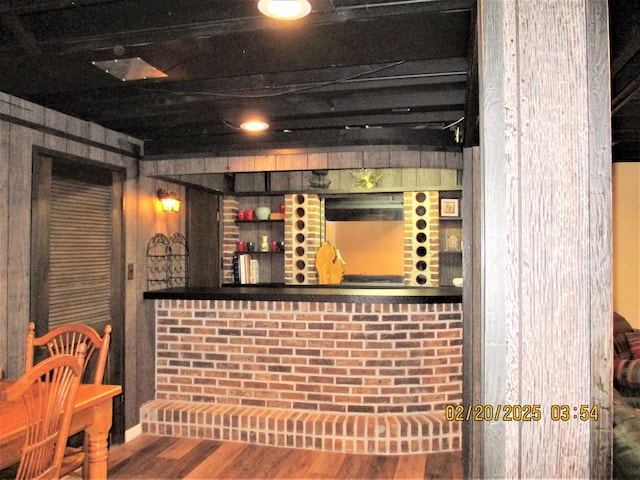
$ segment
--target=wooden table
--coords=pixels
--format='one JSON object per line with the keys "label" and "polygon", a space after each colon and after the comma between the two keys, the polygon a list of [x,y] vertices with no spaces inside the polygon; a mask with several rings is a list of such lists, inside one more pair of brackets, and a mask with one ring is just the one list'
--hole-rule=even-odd
{"label": "wooden table", "polygon": [[[89,462],[89,471],[83,474],[85,478],[96,479],[107,479],[107,471],[108,445],[107,439],[112,423],[112,398],[121,393],[123,389],[118,385],[97,385],[81,384],[78,390],[69,435],[84,431],[89,438],[89,446],[87,454]],[[8,466],[19,461],[24,441],[25,421],[24,408],[21,401],[0,404],[0,469]]]}

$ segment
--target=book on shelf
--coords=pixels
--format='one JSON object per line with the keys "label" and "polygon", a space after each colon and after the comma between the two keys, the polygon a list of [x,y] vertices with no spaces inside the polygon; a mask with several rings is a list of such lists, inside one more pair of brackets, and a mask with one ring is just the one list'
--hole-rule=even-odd
{"label": "book on shelf", "polygon": [[234,254],[232,258],[233,283],[236,284],[241,284],[240,280],[239,261],[239,255],[235,254]]}
{"label": "book on shelf", "polygon": [[249,268],[250,256],[247,254],[240,254],[240,284],[248,284]]}
{"label": "book on shelf", "polygon": [[249,283],[254,284],[260,283],[259,282],[259,261],[256,259],[251,259],[250,262],[250,268]]}
{"label": "book on shelf", "polygon": [[245,253],[241,253],[233,256],[233,266],[234,284],[254,284],[259,283],[259,264],[257,259],[252,259],[250,255]]}

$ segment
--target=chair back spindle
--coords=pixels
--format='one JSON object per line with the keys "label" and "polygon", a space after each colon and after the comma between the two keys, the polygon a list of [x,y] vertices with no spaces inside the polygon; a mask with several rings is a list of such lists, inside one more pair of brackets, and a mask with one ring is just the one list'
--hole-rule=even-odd
{"label": "chair back spindle", "polygon": [[44,360],[26,372],[23,376],[0,393],[0,409],[3,402],[22,400],[26,417],[25,441],[16,478],[20,480],[25,479],[47,479],[59,477],[78,387],[84,362],[85,346],[81,344],[77,347],[78,355],[61,354]]}
{"label": "chair back spindle", "polygon": [[87,379],[87,383],[102,384],[104,377],[110,341],[111,325],[106,326],[102,337],[92,328],[83,324],[68,324],[56,328],[39,337],[35,336],[35,324],[30,321],[27,336],[25,370],[30,369],[37,360],[38,351],[46,352],[41,356],[48,357],[65,354],[76,356],[80,345],[85,345],[86,351],[81,377],[83,378],[94,354],[98,350],[98,357],[92,369],[93,379]]}

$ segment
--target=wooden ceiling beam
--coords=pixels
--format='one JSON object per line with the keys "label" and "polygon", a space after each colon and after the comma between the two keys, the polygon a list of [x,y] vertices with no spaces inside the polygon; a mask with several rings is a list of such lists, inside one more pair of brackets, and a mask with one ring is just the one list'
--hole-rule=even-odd
{"label": "wooden ceiling beam", "polygon": [[386,129],[340,129],[296,132],[270,132],[264,135],[250,136],[241,133],[224,136],[207,136],[182,138],[174,136],[166,139],[158,139],[145,142],[145,159],[160,156],[168,156],[172,159],[188,150],[192,155],[203,154],[214,156],[249,154],[253,155],[274,153],[299,149],[313,149],[330,148],[338,146],[343,149],[359,147],[375,150],[376,146],[413,146],[417,148],[451,151],[459,151],[461,147],[456,142],[452,132],[436,130],[414,130],[390,128]]}
{"label": "wooden ceiling beam", "polygon": [[46,12],[92,5],[112,3],[119,0],[4,0],[0,6],[0,14],[7,13],[22,15],[32,13]]}
{"label": "wooden ceiling beam", "polygon": [[637,98],[640,94],[640,71],[626,86],[623,90],[612,98],[611,105],[611,113],[613,117],[626,105],[633,100]]}
{"label": "wooden ceiling beam", "polygon": [[638,30],[633,37],[629,38],[629,39],[623,48],[618,51],[615,57],[611,61],[611,76],[614,77],[618,75],[621,71],[634,57],[640,53],[640,30]]}

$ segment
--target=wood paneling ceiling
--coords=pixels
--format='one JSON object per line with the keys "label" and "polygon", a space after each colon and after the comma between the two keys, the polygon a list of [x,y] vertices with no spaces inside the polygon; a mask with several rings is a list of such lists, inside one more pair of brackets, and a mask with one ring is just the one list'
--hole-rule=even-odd
{"label": "wood paneling ceiling", "polygon": [[[4,0],[0,5],[0,90],[36,103],[145,140],[145,158],[236,154],[309,148],[384,145],[416,145],[446,150],[478,144],[478,114],[475,0],[312,0],[312,15],[289,24],[268,19],[258,13],[256,0]],[[630,48],[624,41],[630,34],[623,33],[615,47],[629,59],[619,66],[620,86],[614,81],[614,98],[620,98],[614,122],[625,136],[614,134],[614,145],[621,151],[639,152],[640,136],[638,92],[622,86],[622,75],[638,82],[638,73],[628,73],[639,64],[637,21]],[[97,68],[93,63],[139,57],[168,75],[164,77],[123,81]],[[248,135],[237,128],[247,112],[259,112],[270,122],[270,130],[260,135]],[[625,8],[624,21],[637,6]],[[638,3],[612,0],[622,5]],[[612,66],[617,54],[612,50]]]}

